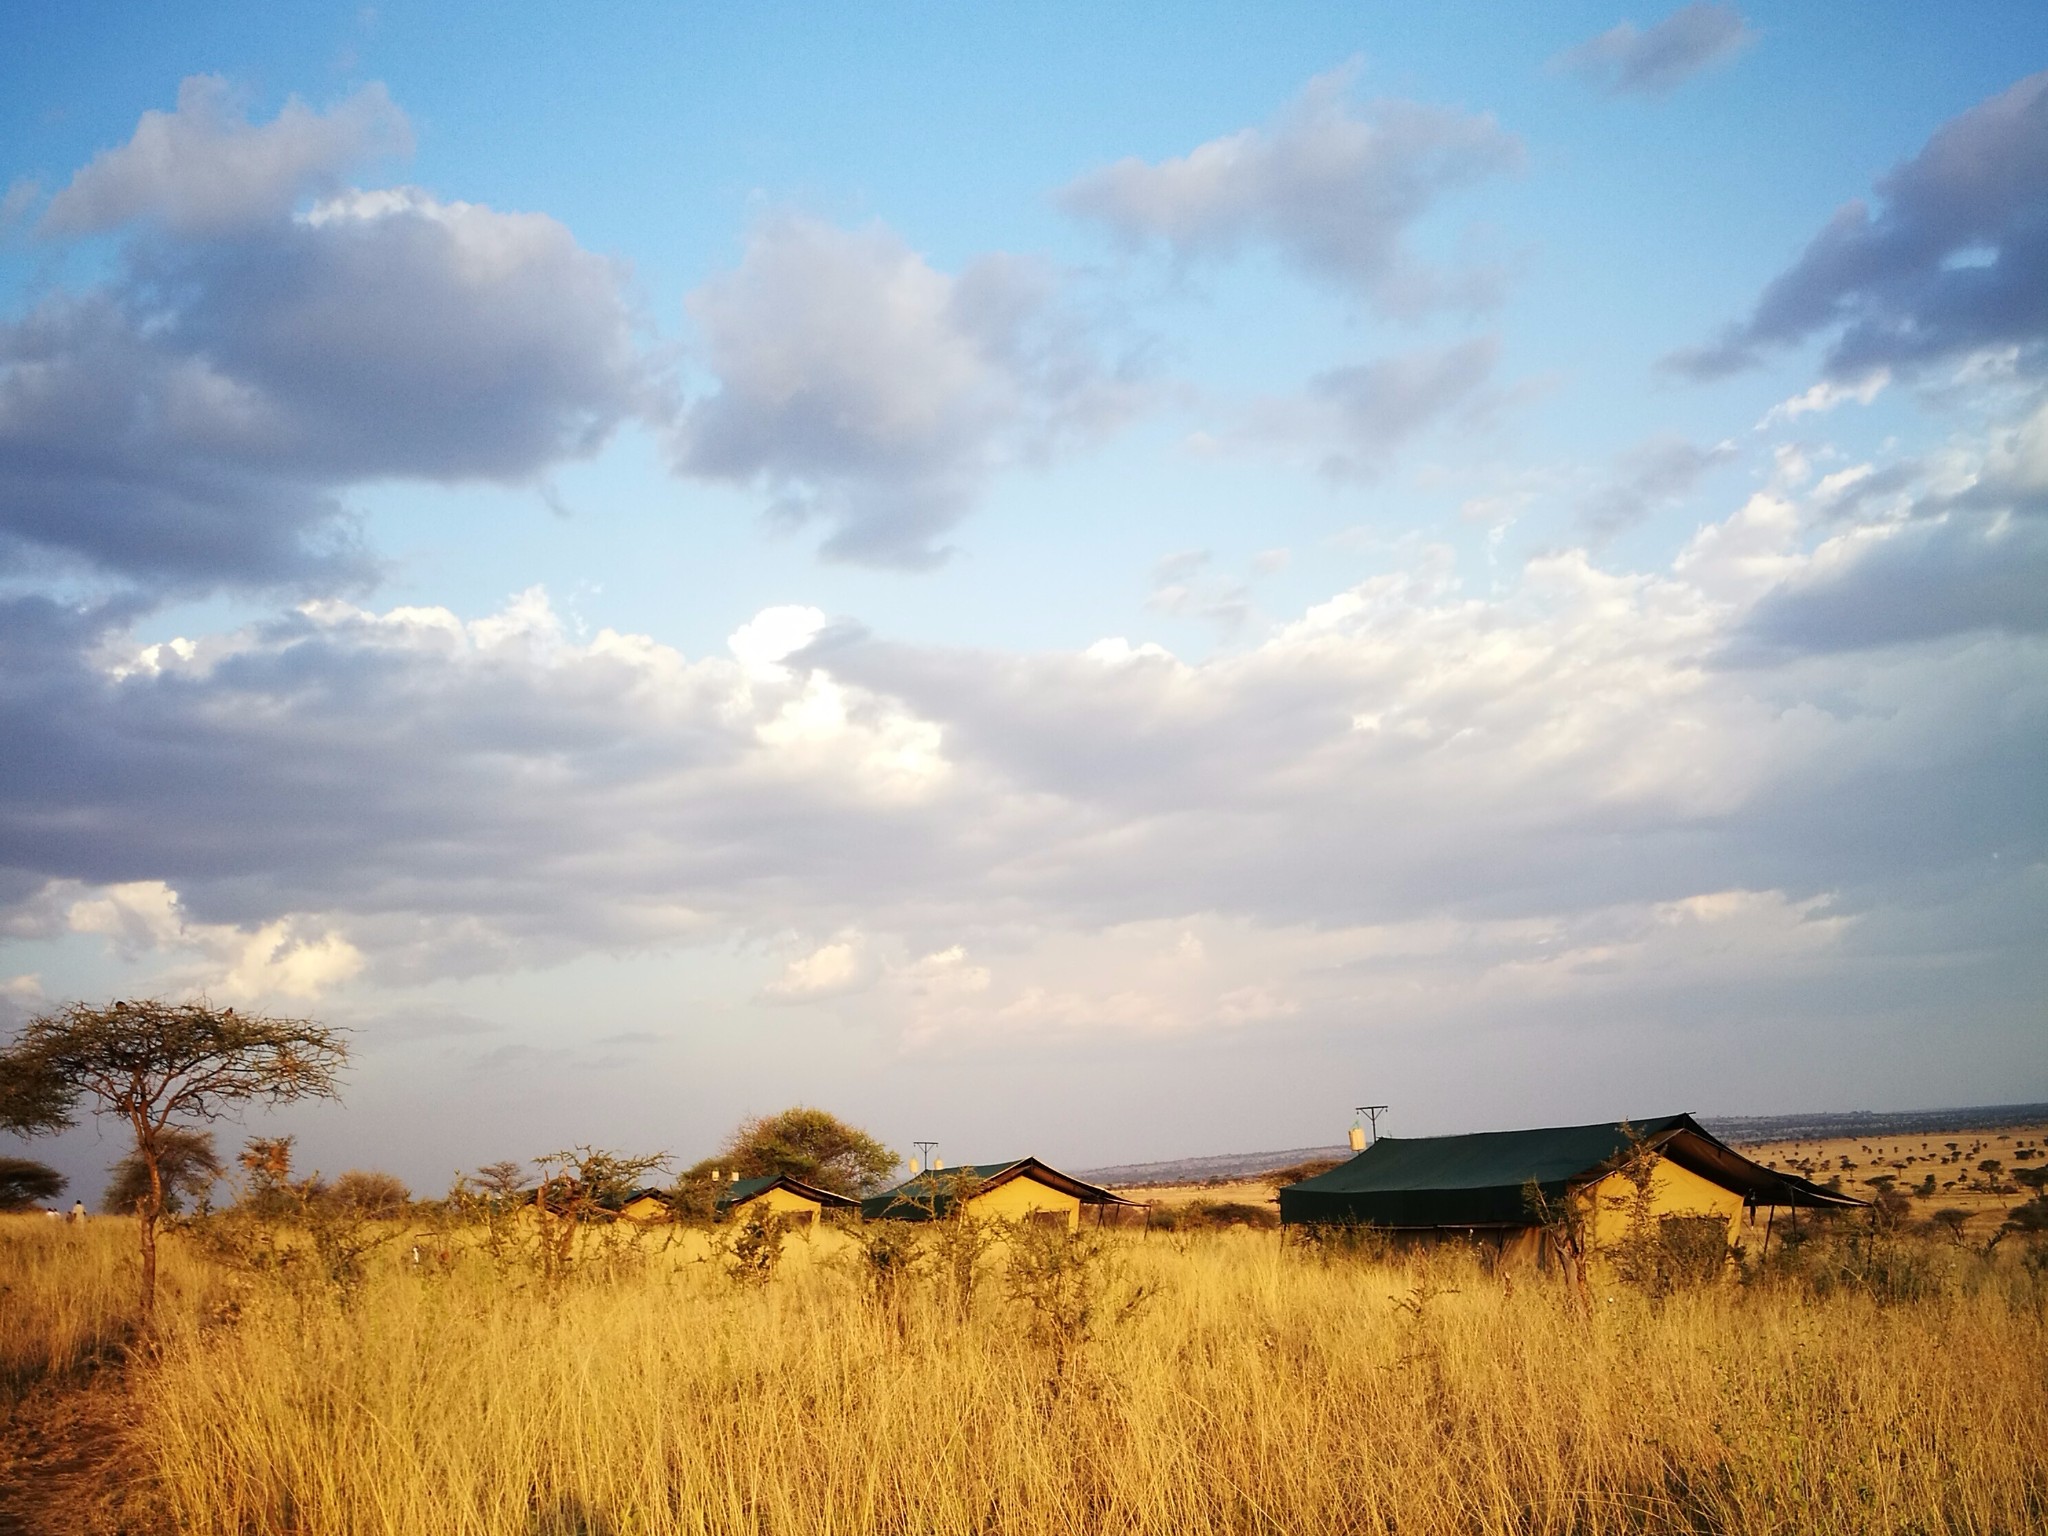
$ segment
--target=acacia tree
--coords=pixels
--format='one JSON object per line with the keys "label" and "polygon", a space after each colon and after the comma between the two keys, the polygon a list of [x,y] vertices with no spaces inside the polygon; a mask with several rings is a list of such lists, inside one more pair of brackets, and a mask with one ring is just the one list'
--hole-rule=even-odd
{"label": "acacia tree", "polygon": [[742,1178],[783,1174],[842,1195],[857,1196],[873,1190],[896,1167],[897,1155],[870,1135],[820,1109],[798,1106],[773,1115],[747,1119],[728,1137],[719,1155],[698,1166],[692,1173],[721,1167]]}
{"label": "acacia tree", "polygon": [[533,1162],[539,1176],[533,1204],[539,1239],[538,1256],[543,1279],[561,1281],[576,1261],[578,1233],[586,1228],[617,1220],[619,1208],[652,1172],[669,1166],[667,1153],[630,1156],[586,1145],[537,1157]]}
{"label": "acacia tree", "polygon": [[0,1158],[0,1211],[18,1211],[32,1208],[42,1201],[55,1198],[65,1186],[67,1179],[57,1170],[34,1160],[5,1156]]}
{"label": "acacia tree", "polygon": [[146,1328],[154,1317],[158,1227],[165,1210],[165,1153],[170,1133],[189,1130],[251,1102],[274,1104],[310,1097],[334,1098],[347,1051],[338,1032],[307,1020],[238,1013],[232,1008],[217,1009],[203,998],[181,1004],[146,998],[98,1007],[76,1002],[30,1020],[0,1055],[0,1127],[27,1136],[70,1128],[81,1100],[88,1100],[91,1112],[126,1119],[135,1139],[134,1155],[146,1176],[136,1205],[141,1259],[140,1314]]}

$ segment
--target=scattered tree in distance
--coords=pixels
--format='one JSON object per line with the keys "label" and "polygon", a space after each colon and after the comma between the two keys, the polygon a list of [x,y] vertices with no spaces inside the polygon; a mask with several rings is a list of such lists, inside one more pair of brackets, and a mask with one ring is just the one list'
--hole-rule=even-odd
{"label": "scattered tree in distance", "polygon": [[740,1178],[786,1175],[841,1195],[858,1196],[878,1187],[898,1164],[897,1154],[867,1133],[820,1109],[798,1106],[776,1114],[747,1119],[729,1135],[719,1154],[690,1170],[692,1176],[720,1169]]}
{"label": "scattered tree in distance", "polygon": [[43,1201],[54,1199],[66,1186],[67,1178],[55,1169],[36,1161],[9,1156],[0,1158],[0,1211],[20,1211],[32,1209]]}
{"label": "scattered tree in distance", "polygon": [[[215,1149],[211,1132],[174,1126],[164,1129],[158,1144],[158,1176],[161,1182],[164,1214],[179,1215],[189,1202],[200,1203],[225,1171]],[[149,1200],[150,1171],[137,1152],[131,1150],[111,1168],[111,1180],[102,1200],[102,1209],[111,1214],[132,1215]]]}
{"label": "scattered tree in distance", "polygon": [[334,1206],[370,1218],[392,1218],[402,1215],[413,1198],[408,1187],[394,1175],[377,1170],[348,1170],[336,1177],[320,1194],[319,1198]]}

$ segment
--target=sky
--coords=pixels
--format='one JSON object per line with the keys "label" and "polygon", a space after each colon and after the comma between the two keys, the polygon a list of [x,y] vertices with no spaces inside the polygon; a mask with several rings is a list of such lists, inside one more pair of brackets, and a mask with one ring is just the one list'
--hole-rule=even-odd
{"label": "sky", "polygon": [[[382,1167],[431,1192],[460,1169],[580,1144],[698,1159],[743,1117],[808,1102],[957,1162],[1032,1154],[1072,1166],[1337,1142],[1363,1102],[1404,1135],[1672,1113],[1748,1114],[2048,1100],[2048,17],[2037,4],[1031,6],[79,5],[13,17],[0,88],[0,1032],[68,999],[190,995],[348,1030],[345,1098],[221,1127],[296,1134],[304,1167]],[[94,1189],[121,1136],[91,1124],[29,1150]]]}

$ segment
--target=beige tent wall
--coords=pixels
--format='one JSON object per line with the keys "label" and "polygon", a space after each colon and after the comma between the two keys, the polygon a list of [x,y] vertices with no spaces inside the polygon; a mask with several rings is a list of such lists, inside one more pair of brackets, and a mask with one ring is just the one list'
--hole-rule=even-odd
{"label": "beige tent wall", "polygon": [[[1744,1201],[1740,1193],[1725,1188],[1660,1156],[1652,1168],[1650,1187],[1650,1210],[1655,1217],[1680,1216],[1716,1216],[1725,1222],[1731,1247],[1739,1237]],[[1636,1186],[1619,1172],[1605,1176],[1581,1196],[1589,1201],[1588,1237],[1595,1252],[1612,1247],[1626,1236],[1635,1204]]]}
{"label": "beige tent wall", "polygon": [[751,1198],[728,1207],[725,1213],[728,1220],[743,1220],[755,1212],[793,1219],[806,1219],[810,1225],[816,1226],[822,1209],[820,1202],[780,1187],[769,1189]]}
{"label": "beige tent wall", "polygon": [[1022,1222],[1038,1212],[1064,1215],[1069,1232],[1078,1230],[1081,1203],[1078,1197],[1052,1188],[1026,1173],[1011,1179],[970,1199],[967,1203],[968,1214],[978,1219]]}

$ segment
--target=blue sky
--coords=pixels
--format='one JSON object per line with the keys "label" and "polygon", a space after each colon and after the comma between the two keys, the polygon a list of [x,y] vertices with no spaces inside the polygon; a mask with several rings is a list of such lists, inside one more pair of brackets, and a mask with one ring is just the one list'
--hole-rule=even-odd
{"label": "blue sky", "polygon": [[[65,997],[191,990],[348,1024],[358,1055],[346,1109],[287,1116],[323,1166],[377,1161],[428,1188],[455,1168],[580,1140],[698,1155],[741,1115],[808,1099],[962,1159],[1029,1151],[1075,1163],[1335,1140],[1360,1097],[1390,1102],[1410,1132],[1649,1112],[1884,1107],[2048,1096],[2042,993],[2048,329],[2048,31],[2037,7],[1494,7],[758,8],[72,7],[18,20],[1,98],[0,703],[16,746],[0,769],[0,1004],[18,1018]],[[90,1180],[107,1150],[83,1132],[59,1154]]]}

